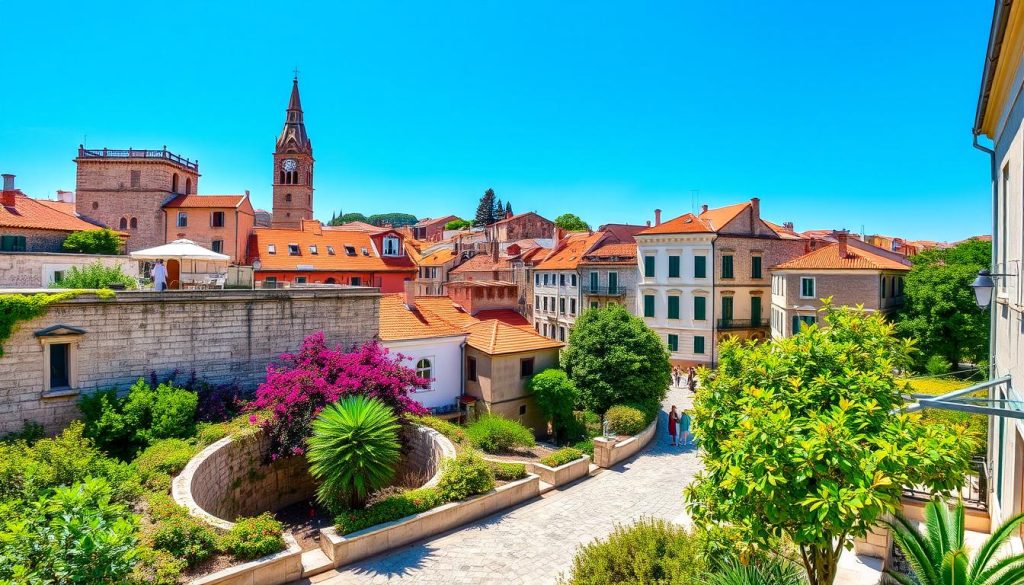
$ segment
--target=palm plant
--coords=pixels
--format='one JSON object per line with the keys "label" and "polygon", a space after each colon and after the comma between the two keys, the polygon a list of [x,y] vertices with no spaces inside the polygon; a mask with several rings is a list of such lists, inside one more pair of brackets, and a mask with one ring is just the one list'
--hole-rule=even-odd
{"label": "palm plant", "polygon": [[776,557],[770,557],[760,562],[744,564],[737,559],[732,559],[728,562],[723,563],[720,570],[707,579],[704,585],[805,585],[806,581],[801,567],[785,559]]}
{"label": "palm plant", "polygon": [[341,497],[347,497],[350,508],[363,508],[370,493],[388,485],[395,476],[395,467],[399,460],[398,421],[390,408],[379,400],[362,396],[353,396],[327,406],[313,423],[307,458],[310,464],[310,473],[321,482],[317,489],[317,500],[327,508],[333,508]]}
{"label": "palm plant", "polygon": [[964,542],[964,507],[961,501],[951,512],[944,502],[933,500],[925,506],[925,533],[921,532],[914,523],[900,513],[891,521],[886,522],[895,543],[903,553],[912,569],[913,576],[887,568],[882,583],[888,585],[1015,585],[1024,582],[1024,555],[1008,555],[997,558],[997,553],[1024,520],[1024,514],[1015,516],[997,528],[982,545],[972,561]]}

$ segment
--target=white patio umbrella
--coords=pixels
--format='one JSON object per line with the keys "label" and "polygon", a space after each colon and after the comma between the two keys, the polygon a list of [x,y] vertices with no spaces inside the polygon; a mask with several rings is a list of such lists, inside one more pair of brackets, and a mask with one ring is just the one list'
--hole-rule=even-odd
{"label": "white patio umbrella", "polygon": [[[181,265],[180,275],[183,282],[186,274],[194,276],[202,275],[208,277],[212,275],[221,275],[226,272],[230,257],[202,247],[187,239],[180,239],[166,244],[129,253],[130,258],[142,261],[169,260],[178,260]],[[202,262],[203,270],[196,270],[196,262]],[[190,262],[191,270],[185,271],[185,261]],[[209,269],[213,263],[215,270]]]}

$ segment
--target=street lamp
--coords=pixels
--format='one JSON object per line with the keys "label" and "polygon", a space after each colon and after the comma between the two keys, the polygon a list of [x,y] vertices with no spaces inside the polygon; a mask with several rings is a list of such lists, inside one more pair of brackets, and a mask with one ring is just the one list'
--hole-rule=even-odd
{"label": "street lamp", "polygon": [[981,269],[974,281],[970,285],[974,291],[977,305],[982,309],[986,308],[990,305],[995,284],[991,272],[986,269]]}

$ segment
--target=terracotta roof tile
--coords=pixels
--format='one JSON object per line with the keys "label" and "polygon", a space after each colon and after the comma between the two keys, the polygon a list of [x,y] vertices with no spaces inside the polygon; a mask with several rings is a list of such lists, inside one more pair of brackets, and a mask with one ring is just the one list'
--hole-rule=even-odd
{"label": "terracotta roof tile", "polygon": [[563,347],[563,343],[542,336],[534,332],[510,325],[498,320],[487,320],[469,326],[465,329],[470,334],[467,340],[468,345],[491,355],[532,351],[542,349],[557,349]]}
{"label": "terracotta roof tile", "polygon": [[[257,258],[261,261],[261,271],[363,271],[386,272],[415,272],[415,265],[407,255],[392,257],[381,256],[373,238],[382,235],[359,231],[319,229],[312,225],[307,225],[305,229],[254,228],[251,240],[254,246],[250,251],[251,260]],[[298,255],[289,254],[289,244],[298,244]],[[268,252],[271,245],[275,247],[275,253]],[[316,254],[312,253],[311,246],[316,246]],[[316,222],[304,222],[308,224],[316,224]]]}
{"label": "terracotta roof tile", "polygon": [[593,233],[580,232],[570,234],[563,239],[564,243],[556,244],[555,249],[534,267],[539,270],[559,270],[576,268],[586,254],[599,242],[606,236],[600,232]]}
{"label": "terracotta roof tile", "polygon": [[240,206],[246,201],[247,195],[204,195],[190,194],[188,195],[178,195],[169,201],[163,206],[166,208],[235,208]]}
{"label": "terracotta roof tile", "polygon": [[385,341],[391,341],[462,335],[467,334],[460,326],[440,317],[429,309],[429,305],[422,303],[417,299],[416,307],[411,310],[405,305],[405,298],[403,294],[387,294],[381,296],[380,305],[380,340]]}
{"label": "terracotta roof tile", "polygon": [[840,256],[838,242],[823,247],[804,255],[777,265],[772,269],[781,270],[897,270],[909,271],[911,266],[858,247],[848,246],[846,256]]}
{"label": "terracotta roof tile", "polygon": [[688,213],[683,215],[662,223],[658,225],[647,228],[637,233],[637,235],[653,235],[666,234],[689,233],[711,233],[713,232],[702,220],[692,213]]}
{"label": "terracotta roof tile", "polygon": [[453,273],[478,272],[509,270],[512,268],[510,258],[500,256],[497,260],[493,259],[491,255],[486,253],[482,253],[476,255],[462,263],[451,271]]}
{"label": "terracotta roof tile", "polygon": [[744,210],[750,208],[750,201],[717,208],[709,209],[699,215],[699,218],[709,226],[712,230],[719,230],[731,221]]}
{"label": "terracotta roof tile", "polygon": [[0,205],[0,227],[6,228],[39,229],[61,231],[79,231],[100,229],[100,226],[87,222],[76,215],[66,212],[58,206],[50,205],[55,202],[44,203],[26,196],[19,191],[15,191],[15,207],[8,207]]}
{"label": "terracotta roof tile", "polygon": [[458,257],[458,254],[452,249],[447,248],[438,250],[426,256],[421,257],[417,263],[418,264],[424,266],[435,266],[442,265]]}

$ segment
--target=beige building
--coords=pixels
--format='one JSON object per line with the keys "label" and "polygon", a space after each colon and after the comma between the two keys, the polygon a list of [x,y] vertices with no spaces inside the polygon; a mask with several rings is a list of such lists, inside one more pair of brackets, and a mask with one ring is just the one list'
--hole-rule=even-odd
{"label": "beige building", "polygon": [[785,337],[798,332],[801,325],[818,323],[820,319],[819,311],[824,304],[824,299],[831,298],[832,306],[853,306],[862,305],[865,309],[890,314],[904,303],[904,278],[910,267],[910,262],[897,253],[887,251],[849,237],[846,232],[835,232],[836,243],[827,243],[804,255],[774,266],[771,274],[770,321],[772,337]]}
{"label": "beige building", "polygon": [[164,205],[166,231],[165,238],[168,243],[180,239],[188,239],[205,248],[231,257],[231,262],[239,265],[245,263],[249,237],[255,225],[255,216],[254,211],[247,193],[243,195],[179,195]]}

